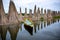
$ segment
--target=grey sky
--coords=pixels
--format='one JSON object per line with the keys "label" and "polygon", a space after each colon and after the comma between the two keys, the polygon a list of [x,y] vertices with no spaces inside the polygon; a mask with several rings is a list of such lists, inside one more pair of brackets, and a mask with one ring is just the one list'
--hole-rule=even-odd
{"label": "grey sky", "polygon": [[[38,9],[39,6],[40,8],[49,9],[57,11],[60,11],[60,0],[13,0],[13,2],[14,2],[18,12],[19,12],[19,9],[21,6],[22,10],[23,13],[26,7],[28,10],[29,13],[29,9],[35,10],[34,9],[34,5],[36,4]],[[9,8],[9,4],[10,0],[3,0],[4,7],[6,14],[8,12]]]}

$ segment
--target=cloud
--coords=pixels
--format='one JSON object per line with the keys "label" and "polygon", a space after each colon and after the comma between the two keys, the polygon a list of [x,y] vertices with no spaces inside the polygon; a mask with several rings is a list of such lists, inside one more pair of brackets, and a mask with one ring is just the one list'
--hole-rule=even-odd
{"label": "cloud", "polygon": [[[26,10],[23,8],[26,8],[34,10],[34,6],[36,3],[37,7],[49,9],[56,10],[60,10],[59,7],[60,9],[59,3],[60,5],[60,0],[13,0],[13,2],[14,2],[16,7],[19,13],[19,8],[21,7],[23,12]],[[9,3],[10,0],[5,0],[7,1],[3,0],[4,1],[4,5],[5,11],[8,11]]]}

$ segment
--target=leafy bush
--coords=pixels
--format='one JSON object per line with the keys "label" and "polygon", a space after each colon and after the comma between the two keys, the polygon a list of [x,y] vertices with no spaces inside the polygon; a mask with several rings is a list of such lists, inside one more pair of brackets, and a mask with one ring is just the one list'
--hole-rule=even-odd
{"label": "leafy bush", "polygon": [[52,18],[56,19],[60,19],[60,16],[55,16]]}
{"label": "leafy bush", "polygon": [[43,21],[44,19],[45,18],[41,17],[40,20]]}

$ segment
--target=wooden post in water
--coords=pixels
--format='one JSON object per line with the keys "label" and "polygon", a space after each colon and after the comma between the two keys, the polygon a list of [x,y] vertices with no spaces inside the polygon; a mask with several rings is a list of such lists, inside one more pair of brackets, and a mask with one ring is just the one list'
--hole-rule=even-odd
{"label": "wooden post in water", "polygon": [[24,18],[28,18],[27,12],[27,8],[25,8],[25,13]]}
{"label": "wooden post in water", "polygon": [[60,16],[60,11],[58,11],[58,15]]}
{"label": "wooden post in water", "polygon": [[56,16],[55,15],[55,11],[52,11],[52,17]]}
{"label": "wooden post in water", "polygon": [[30,8],[29,13],[29,18],[32,18],[32,10]]}
{"label": "wooden post in water", "polygon": [[36,18],[36,6],[35,4],[34,11],[34,15]]}
{"label": "wooden post in water", "polygon": [[40,12],[40,8],[38,6],[37,15],[37,20],[40,20],[41,17]]}
{"label": "wooden post in water", "polygon": [[20,7],[20,16],[22,16],[22,12]]}
{"label": "wooden post in water", "polygon": [[47,11],[47,15],[48,19],[52,19],[52,11],[48,9]]}
{"label": "wooden post in water", "polygon": [[21,8],[20,9],[19,20],[20,23],[21,21],[22,23],[23,19]]}
{"label": "wooden post in water", "polygon": [[34,20],[37,20],[36,8],[36,4],[34,8],[34,13],[32,19],[32,20],[36,21]]}
{"label": "wooden post in water", "polygon": [[5,14],[4,7],[3,6],[3,2],[4,1],[0,0],[0,25],[6,25],[8,22],[8,20]]}
{"label": "wooden post in water", "polygon": [[43,8],[41,8],[41,17],[43,17]]}
{"label": "wooden post in water", "polygon": [[9,8],[9,12],[8,16],[9,22],[10,24],[14,24],[18,23],[18,13],[15,7],[15,5],[12,0],[10,0]]}
{"label": "wooden post in water", "polygon": [[56,10],[55,13],[56,15],[54,16],[58,16],[57,11]]}
{"label": "wooden post in water", "polygon": [[47,18],[46,9],[44,9],[44,19],[47,20]]}

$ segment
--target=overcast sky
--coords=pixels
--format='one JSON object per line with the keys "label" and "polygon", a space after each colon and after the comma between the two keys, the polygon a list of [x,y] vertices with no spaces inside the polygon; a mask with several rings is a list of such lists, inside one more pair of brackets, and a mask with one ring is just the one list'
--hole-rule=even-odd
{"label": "overcast sky", "polygon": [[[45,9],[49,9],[57,11],[60,11],[60,0],[13,0],[13,1],[15,4],[17,10],[19,13],[19,9],[21,6],[22,10],[23,13],[26,7],[28,10],[29,13],[29,9],[35,10],[34,9],[35,4],[36,5],[38,9],[38,7]],[[9,9],[9,6],[10,0],[3,0],[3,3],[6,14],[7,13]]]}

